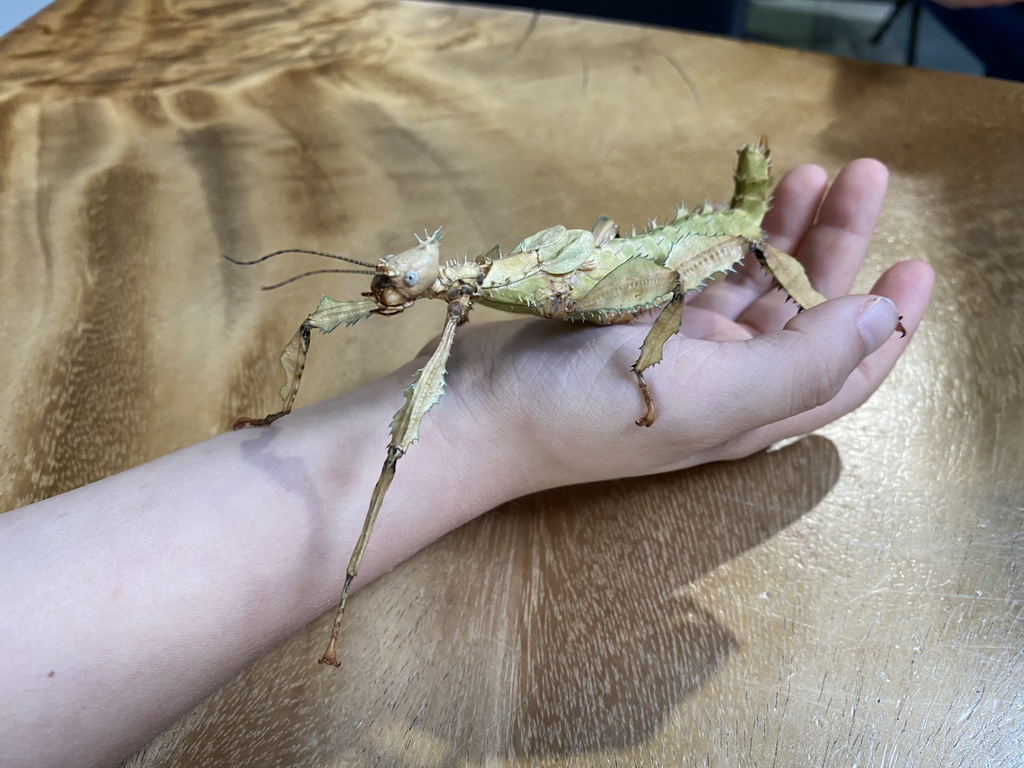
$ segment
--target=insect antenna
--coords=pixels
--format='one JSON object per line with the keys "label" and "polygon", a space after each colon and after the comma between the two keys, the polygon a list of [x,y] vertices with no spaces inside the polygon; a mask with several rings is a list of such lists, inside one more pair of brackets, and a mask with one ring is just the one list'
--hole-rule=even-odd
{"label": "insect antenna", "polygon": [[304,249],[284,249],[269,253],[265,255],[250,261],[236,259],[225,254],[224,258],[230,262],[239,265],[254,265],[262,262],[279,255],[294,253],[314,255],[345,261],[371,270],[375,269],[374,265],[363,262],[350,258],[326,252]]}
{"label": "insect antenna", "polygon": [[262,291],[267,291],[279,288],[306,277],[319,274],[332,273],[345,273],[367,275],[374,275],[376,271],[368,270],[330,269],[320,269],[306,272],[296,275],[274,284],[260,287]]}

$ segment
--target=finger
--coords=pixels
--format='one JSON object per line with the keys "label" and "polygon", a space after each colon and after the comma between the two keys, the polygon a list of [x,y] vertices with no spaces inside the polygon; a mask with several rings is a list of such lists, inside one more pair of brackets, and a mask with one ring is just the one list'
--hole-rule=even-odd
{"label": "finger", "polygon": [[899,314],[890,301],[872,296],[851,296],[825,303],[795,317],[783,329],[745,341],[734,362],[756,379],[755,395],[748,398],[749,407],[746,413],[738,413],[737,432],[744,432],[793,417],[832,400],[848,378],[867,356],[878,348],[894,333]]}
{"label": "finger", "polygon": [[[862,265],[879,214],[887,183],[888,174],[885,166],[874,160],[862,159],[851,162],[842,170],[825,196],[815,222],[801,242],[795,255],[803,265],[813,286],[829,298],[845,295]],[[768,332],[781,327],[792,317],[796,309],[783,292],[770,289],[737,319],[758,332]]]}
{"label": "finger", "polygon": [[807,164],[793,168],[783,177],[773,195],[772,206],[764,219],[763,226],[768,240],[777,248],[791,254],[797,253],[800,245],[813,224],[828,187],[828,176],[825,170],[816,165]]}
{"label": "finger", "polygon": [[[889,335],[877,350],[863,358],[841,382],[834,396],[823,400],[821,404],[773,422],[768,422],[724,446],[717,458],[739,458],[763,449],[781,440],[814,431],[856,409],[874,393],[891,371],[917,329],[929,300],[934,277],[931,268],[923,261],[906,261],[893,266],[873,286],[872,295],[890,297],[902,315],[902,322],[907,332],[906,338],[896,334]],[[828,323],[827,313],[837,313],[836,306],[844,302],[854,305],[863,297],[848,297],[821,305],[797,316],[790,325],[801,326],[804,332],[821,340],[842,341],[818,327]],[[818,391],[826,395],[842,375],[845,366],[834,369],[834,378]],[[794,386],[803,386],[800,381],[794,381]]]}
{"label": "finger", "polygon": [[[774,192],[772,208],[765,217],[764,228],[771,243],[788,253],[792,253],[812,224],[827,187],[828,177],[822,168],[810,164],[798,166],[786,173]],[[711,286],[690,300],[687,305],[713,310],[733,321],[770,288],[772,282],[754,258],[748,256],[737,269],[724,280]]]}
{"label": "finger", "polygon": [[[860,406],[881,384],[891,371],[918,328],[929,299],[934,279],[934,275],[930,266],[922,261],[910,261],[896,265],[885,273],[872,288],[872,294],[891,297],[903,316],[902,323],[907,335],[894,335],[875,353],[867,358],[853,374],[839,394],[829,405],[834,414],[833,419]],[[828,418],[830,414],[827,410],[821,414],[808,415],[813,419]]]}
{"label": "finger", "polygon": [[824,199],[815,222],[794,255],[803,263],[813,285],[829,299],[848,293],[859,270],[873,235],[888,184],[888,169],[881,163],[872,159],[858,159],[844,167]]}

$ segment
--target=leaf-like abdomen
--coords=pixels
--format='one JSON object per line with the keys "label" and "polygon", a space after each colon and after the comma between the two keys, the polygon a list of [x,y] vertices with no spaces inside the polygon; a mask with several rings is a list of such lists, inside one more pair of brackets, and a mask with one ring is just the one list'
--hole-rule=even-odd
{"label": "leaf-like abdomen", "polygon": [[679,281],[678,273],[642,256],[634,256],[621,264],[611,271],[583,296],[576,298],[571,309],[573,313],[583,314],[601,310],[622,311],[652,308],[663,304],[670,298]]}
{"label": "leaf-like abdomen", "polygon": [[747,255],[751,241],[745,237],[729,235],[691,235],[680,238],[673,247],[666,261],[666,266],[678,272],[684,291],[698,289],[716,274],[728,272]]}

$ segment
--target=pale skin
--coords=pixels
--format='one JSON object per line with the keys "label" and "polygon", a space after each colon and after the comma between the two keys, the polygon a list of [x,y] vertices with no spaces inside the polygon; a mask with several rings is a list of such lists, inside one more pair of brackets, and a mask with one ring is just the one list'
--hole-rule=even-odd
{"label": "pale skin", "polygon": [[[0,762],[5,766],[107,765],[125,757],[274,645],[333,606],[381,463],[389,421],[402,402],[402,390],[422,358],[372,385],[299,410],[268,427],[228,433],[92,485],[0,516],[0,682]],[[812,431],[855,409],[879,387],[915,332],[929,298],[933,273],[923,262],[905,261],[887,270],[867,296],[846,296],[863,260],[885,191],[886,170],[874,160],[858,160],[846,166],[826,195],[827,179],[821,168],[801,165],[783,179],[765,226],[774,244],[798,257],[828,302],[798,315],[770,286],[755,263],[689,301],[680,337],[668,342],[665,361],[651,369],[648,380],[659,407],[658,422],[648,430],[633,425],[641,405],[629,368],[647,329],[638,325],[592,328],[536,319],[461,328],[449,368],[447,394],[422,423],[422,438],[401,462],[355,587],[381,575],[433,540],[510,498],[555,486],[680,469],[711,461],[744,457],[782,439]],[[908,337],[896,335],[897,312],[884,295],[899,308]],[[345,674],[344,630],[339,648],[342,669],[323,674]],[[567,434],[575,446],[570,457],[563,451]]]}

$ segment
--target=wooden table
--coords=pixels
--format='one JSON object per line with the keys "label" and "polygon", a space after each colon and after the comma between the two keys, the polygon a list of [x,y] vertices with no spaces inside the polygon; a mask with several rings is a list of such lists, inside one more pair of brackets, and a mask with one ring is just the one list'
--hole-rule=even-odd
{"label": "wooden table", "polygon": [[[661,30],[432,3],[283,0],[241,3],[62,0],[0,41],[0,335],[3,341],[0,495],[7,509],[95,480],[225,430],[236,415],[273,405],[277,351],[324,289],[340,299],[362,290],[361,278],[344,276],[261,294],[256,286],[319,263],[271,263],[259,274],[226,264],[221,253],[252,255],[287,246],[323,248],[371,259],[405,245],[411,233],[444,224],[448,253],[476,253],[558,222],[587,228],[602,211],[638,225],[681,200],[727,195],[734,147],[767,133],[780,169],[808,160],[835,170],[855,156],[875,156],[894,174],[868,272],[906,257],[926,257],[938,270],[937,294],[920,334],[884,388],[860,411],[816,434],[745,461],[523,498],[450,535],[360,593],[352,602],[344,673],[314,665],[329,616],[302,631],[216,694],[131,762],[135,766],[1011,765],[1024,759],[1024,425],[1024,255],[1024,88],[1007,83],[855,62]],[[422,308],[419,318],[368,323],[319,345],[302,394],[307,403],[374,378],[410,358],[440,325],[439,308]],[[627,597],[609,614],[607,597],[615,580]]]}

